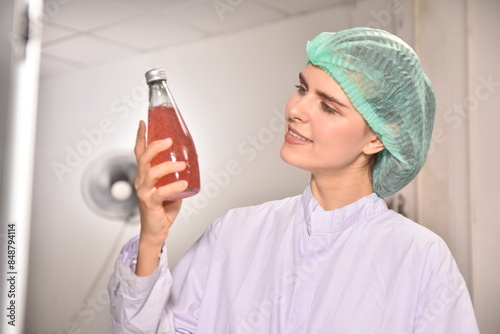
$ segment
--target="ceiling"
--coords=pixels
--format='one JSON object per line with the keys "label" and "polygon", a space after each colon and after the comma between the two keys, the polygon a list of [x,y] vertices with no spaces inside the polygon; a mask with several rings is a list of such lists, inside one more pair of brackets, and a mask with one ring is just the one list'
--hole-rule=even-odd
{"label": "ceiling", "polygon": [[172,47],[221,34],[225,34],[250,27],[283,19],[306,12],[323,9],[350,0],[45,0],[41,71],[42,76],[59,73],[94,65],[164,48]]}

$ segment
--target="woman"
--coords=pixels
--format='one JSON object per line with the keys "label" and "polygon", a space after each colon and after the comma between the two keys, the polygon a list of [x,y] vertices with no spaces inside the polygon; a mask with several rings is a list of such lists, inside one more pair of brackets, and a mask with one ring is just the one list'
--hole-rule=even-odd
{"label": "woman", "polygon": [[339,333],[343,334],[392,333],[479,333],[467,288],[454,260],[443,240],[427,229],[388,209],[382,198],[398,191],[412,180],[422,167],[428,151],[434,118],[435,104],[433,89],[412,49],[398,38],[384,31],[365,28],[355,28],[335,33],[322,33],[306,45],[309,61],[299,75],[299,85],[286,106],[287,130],[281,152],[282,160],[312,173],[310,185],[301,195],[256,206],[231,210],[212,224],[170,273],[167,266],[164,242],[181,206],[180,202],[163,202],[166,198],[187,188],[186,182],[179,181],[158,189],[153,186],[160,176],[182,170],[185,165],[169,163],[150,168],[153,156],[173,145],[169,139],[145,146],[145,124],[140,123],[135,151],[138,161],[136,187],[140,201],[141,233],[124,247],[109,284],[114,333]]}

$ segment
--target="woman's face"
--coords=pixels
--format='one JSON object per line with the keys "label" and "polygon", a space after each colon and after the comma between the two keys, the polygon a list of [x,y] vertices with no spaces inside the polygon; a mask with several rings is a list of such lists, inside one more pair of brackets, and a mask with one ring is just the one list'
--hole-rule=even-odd
{"label": "woman's face", "polygon": [[358,168],[365,169],[368,163],[369,155],[375,153],[375,146],[381,146],[380,142],[364,120],[360,113],[354,108],[349,99],[338,84],[326,73],[325,71],[309,63],[299,75],[299,84],[296,91],[291,97],[286,105],[285,114],[287,125],[287,130],[281,150],[281,156],[284,161],[299,168],[307,170],[315,174],[335,174],[354,171]]}

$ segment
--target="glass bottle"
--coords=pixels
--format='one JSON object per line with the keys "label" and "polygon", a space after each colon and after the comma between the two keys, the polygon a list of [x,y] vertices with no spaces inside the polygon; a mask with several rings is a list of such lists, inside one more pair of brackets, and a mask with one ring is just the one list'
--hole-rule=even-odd
{"label": "glass bottle", "polygon": [[165,161],[185,161],[187,165],[185,170],[167,175],[163,177],[157,182],[156,188],[179,180],[186,180],[188,183],[188,188],[183,192],[168,198],[168,200],[172,200],[184,198],[197,194],[200,190],[200,182],[198,158],[194,143],[187,127],[175,103],[166,83],[166,75],[164,69],[152,69],[145,73],[147,83],[149,87],[148,131],[147,140],[148,144],[153,141],[168,138],[172,138],[174,144],[169,149],[158,154],[152,161],[153,166],[161,163]]}

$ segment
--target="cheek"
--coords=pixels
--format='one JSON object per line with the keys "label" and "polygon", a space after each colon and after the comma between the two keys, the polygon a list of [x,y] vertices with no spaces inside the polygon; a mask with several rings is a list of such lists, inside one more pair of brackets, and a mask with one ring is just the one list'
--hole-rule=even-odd
{"label": "cheek", "polygon": [[320,137],[322,146],[327,147],[331,150],[352,151],[359,151],[364,145],[365,132],[362,124],[353,123],[346,120],[329,124],[326,126],[323,124]]}

